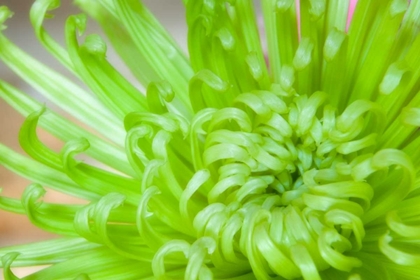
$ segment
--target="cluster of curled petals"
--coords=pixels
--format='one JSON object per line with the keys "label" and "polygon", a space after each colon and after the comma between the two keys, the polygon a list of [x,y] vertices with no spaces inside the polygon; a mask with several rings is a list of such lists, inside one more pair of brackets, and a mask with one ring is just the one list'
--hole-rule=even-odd
{"label": "cluster of curled petals", "polygon": [[[0,196],[0,208],[25,215],[36,225],[63,237],[43,242],[0,249],[5,279],[15,279],[11,266],[50,265],[26,279],[352,279],[418,279],[420,275],[420,35],[420,0],[359,1],[348,31],[346,26],[349,2],[337,0],[301,0],[298,7],[294,0],[260,1],[266,38],[261,39],[253,0],[185,0],[189,55],[188,59],[141,2],[127,0],[75,1],[80,8],[99,23],[122,59],[146,89],[144,93],[124,78],[106,59],[106,45],[99,35],[88,35],[82,44],[76,34],[86,29],[86,15],[70,15],[65,26],[66,47],[61,47],[42,26],[46,13],[57,6],[57,1],[37,0],[32,7],[31,20],[39,40],[56,58],[87,86],[85,90],[29,56],[0,33],[0,59],[40,93],[92,129],[86,130],[0,80],[0,97],[27,117],[20,131],[19,143],[32,160],[0,144],[0,164],[33,181],[19,200]],[[85,200],[86,204],[68,205],[43,202],[42,198],[48,187]],[[59,153],[44,145],[36,134],[39,125],[66,142]],[[107,168],[102,168],[78,160],[79,154],[87,154]],[[11,13],[2,6],[0,16],[4,21]],[[267,52],[261,45],[261,40],[267,41]]]}

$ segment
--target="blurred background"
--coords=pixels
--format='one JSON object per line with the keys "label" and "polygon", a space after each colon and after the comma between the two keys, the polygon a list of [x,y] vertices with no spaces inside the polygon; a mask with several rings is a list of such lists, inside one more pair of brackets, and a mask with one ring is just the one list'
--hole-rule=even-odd
{"label": "blurred background", "polygon": [[[45,51],[35,36],[29,20],[29,11],[33,0],[0,0],[0,6],[6,5],[14,12],[14,16],[5,23],[9,27],[3,31],[10,40],[39,60],[67,76],[71,76],[56,60]],[[19,244],[48,239],[54,236],[39,229],[32,225],[25,216],[10,213],[0,210],[0,247]],[[182,47],[186,50],[186,26],[184,22],[185,11],[181,0],[149,0],[143,1],[155,14],[160,21],[171,33]],[[20,153],[24,154],[18,143],[18,131],[25,118],[0,99],[0,143],[5,144]],[[45,25],[49,33],[59,42],[64,43],[64,22],[68,15],[81,12],[68,0],[63,0],[60,8],[53,11],[55,17],[46,21]],[[0,165],[0,180],[1,196],[19,198],[24,190],[31,182],[17,176]],[[38,94],[4,65],[0,59],[0,78],[25,92],[42,100]],[[40,137],[47,146],[57,151],[61,149],[63,143],[39,129]],[[51,201],[58,201],[66,203],[84,203],[49,190],[44,200]],[[126,75],[130,76],[129,72],[120,62],[109,45],[107,56],[112,63]],[[101,33],[99,28],[93,20],[89,20],[87,33]],[[13,269],[13,271],[19,277],[26,275],[34,269]],[[0,279],[2,279],[2,274],[0,269]],[[51,105],[46,102],[47,107]]]}

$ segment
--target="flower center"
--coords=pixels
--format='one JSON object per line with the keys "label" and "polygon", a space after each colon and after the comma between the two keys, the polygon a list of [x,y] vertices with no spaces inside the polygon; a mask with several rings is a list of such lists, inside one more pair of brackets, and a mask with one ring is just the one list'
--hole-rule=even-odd
{"label": "flower center", "polygon": [[[251,272],[258,278],[265,279],[275,274],[288,279],[298,278],[317,279],[323,271],[331,267],[341,271],[350,271],[362,263],[354,254],[361,249],[365,231],[364,225],[382,215],[398,196],[390,193],[375,200],[373,194],[395,179],[381,178],[388,170],[395,171],[401,183],[394,193],[403,193],[405,177],[409,181],[409,168],[404,165],[406,160],[402,154],[389,150],[375,151],[377,135],[382,133],[383,112],[379,106],[370,101],[358,100],[349,105],[341,114],[327,103],[328,97],[324,92],[315,92],[309,96],[296,94],[293,89],[285,90],[281,85],[273,84],[269,91],[260,90],[239,94],[233,101],[231,107],[219,107],[199,109],[191,122],[173,113],[154,114],[132,113],[126,119],[128,156],[134,167],[143,165],[142,194],[139,206],[138,228],[143,238],[157,250],[153,262],[155,276],[165,275],[164,259],[179,258],[180,251],[186,256],[186,278],[193,278],[200,273],[210,273],[208,265],[215,271],[231,272],[232,276]],[[177,232],[160,231],[159,223],[169,226]]]}
{"label": "flower center", "polygon": [[[278,88],[278,91],[258,91],[239,95],[235,101],[235,107],[222,109],[213,114],[205,129],[203,163],[217,179],[208,192],[208,206],[196,215],[194,224],[199,233],[211,236],[220,242],[222,255],[231,261],[239,259],[233,248],[238,248],[250,261],[251,266],[264,266],[253,254],[264,255],[271,271],[288,278],[301,276],[299,267],[310,261],[313,272],[326,269],[329,265],[320,254],[336,254],[360,248],[364,232],[361,217],[373,195],[372,188],[366,183],[356,183],[346,168],[355,156],[355,152],[369,149],[375,142],[376,135],[372,133],[358,139],[366,128],[362,118],[363,111],[353,118],[355,122],[349,123],[335,117],[335,109],[329,106],[321,107],[326,98],[325,93],[317,92],[310,96],[290,96]],[[361,264],[357,259],[343,256],[342,269],[348,270]],[[278,258],[291,259],[290,270],[286,272],[279,264]],[[365,188],[363,192],[355,194],[351,191],[361,187]],[[241,220],[241,225],[231,225]],[[341,121],[341,127],[336,123]]]}

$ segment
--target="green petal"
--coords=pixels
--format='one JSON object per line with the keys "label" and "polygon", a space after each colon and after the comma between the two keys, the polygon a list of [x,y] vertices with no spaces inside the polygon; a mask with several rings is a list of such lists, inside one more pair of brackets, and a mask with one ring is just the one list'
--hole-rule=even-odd
{"label": "green petal", "polygon": [[23,156],[1,144],[0,145],[0,163],[7,168],[19,175],[32,181],[49,187],[61,192],[78,197],[86,199],[96,199],[99,197],[89,190],[83,190],[73,182],[63,173],[34,161]]}
{"label": "green petal", "polygon": [[0,249],[0,255],[9,252],[20,252],[16,259],[12,263],[14,267],[21,267],[59,263],[73,257],[81,256],[87,251],[95,251],[100,246],[96,244],[87,242],[85,239],[77,237],[78,238],[70,237],[65,237],[63,238],[53,239],[36,243],[7,247]]}
{"label": "green petal", "polygon": [[[85,91],[56,72],[43,65],[19,49],[0,33],[0,59],[33,87],[47,98],[83,122],[96,129],[104,135],[120,144],[120,138],[123,133],[118,126],[118,122],[114,118],[109,115],[102,105]],[[77,99],[72,93],[78,92]]]}
{"label": "green petal", "polygon": [[106,52],[106,44],[98,35],[91,35],[86,38],[85,43],[81,46],[78,45],[76,34],[77,29],[82,32],[86,26],[86,18],[82,15],[77,16],[71,16],[67,19],[66,28],[66,36],[69,55],[75,70],[85,83],[99,98],[119,119],[123,119],[126,114],[135,111],[148,111],[144,95],[135,88],[105,60]]}

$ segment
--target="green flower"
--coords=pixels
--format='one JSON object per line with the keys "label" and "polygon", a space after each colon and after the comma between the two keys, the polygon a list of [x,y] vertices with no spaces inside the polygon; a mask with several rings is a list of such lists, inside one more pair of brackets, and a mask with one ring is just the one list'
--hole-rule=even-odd
{"label": "green flower", "polygon": [[[26,215],[39,228],[61,235],[59,239],[0,249],[1,261],[5,279],[16,279],[9,267],[51,265],[23,279],[400,279],[420,279],[420,0],[360,0],[348,31],[346,25],[349,2],[339,0],[301,0],[299,9],[300,23],[298,28],[295,0],[261,0],[266,38],[260,39],[252,0],[185,0],[189,55],[185,55],[144,5],[136,0],[75,0],[81,10],[97,21],[121,58],[145,88],[144,93],[125,79],[106,59],[106,45],[99,35],[88,35],[83,43],[77,37],[86,27],[86,15],[70,15],[65,25],[66,46],[62,48],[44,29],[43,22],[49,10],[58,7],[58,0],[38,0],[33,5],[30,16],[37,36],[46,49],[87,86],[82,88],[31,57],[0,33],[0,59],[43,96],[83,123],[82,127],[0,80],[0,97],[27,117],[18,136],[21,146],[31,158],[23,156],[0,144],[0,164],[33,182],[19,200],[0,196],[0,209]],[[44,186],[86,200],[86,205],[68,205],[43,202]],[[39,125],[66,143],[58,153],[44,145],[35,134]],[[102,164],[93,166],[78,160],[78,154],[85,154]],[[5,7],[0,7],[0,22],[4,22],[12,13]],[[264,56],[260,40],[267,42],[268,58]]]}

